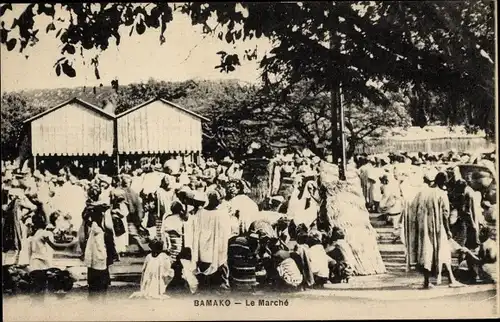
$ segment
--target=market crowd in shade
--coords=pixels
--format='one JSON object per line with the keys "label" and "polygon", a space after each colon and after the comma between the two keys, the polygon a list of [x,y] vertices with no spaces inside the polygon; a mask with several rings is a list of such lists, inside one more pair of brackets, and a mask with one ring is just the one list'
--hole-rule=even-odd
{"label": "market crowd in shade", "polygon": [[[384,155],[356,155],[347,163],[346,180],[339,180],[338,167],[303,150],[290,154],[278,154],[266,161],[265,174],[258,177],[262,182],[244,179],[252,176],[252,167],[244,162],[236,162],[228,157],[218,160],[209,159],[194,163],[173,159],[160,162],[158,158],[142,158],[140,162],[123,164],[118,175],[110,176],[100,173],[100,168],[83,168],[76,162],[55,165],[45,161],[34,170],[24,167],[20,170],[7,163],[2,166],[2,238],[3,286],[5,292],[42,295],[49,291],[62,293],[71,292],[75,278],[71,270],[55,268],[54,254],[60,250],[78,255],[86,270],[89,296],[104,296],[111,284],[110,267],[128,256],[138,256],[144,260],[140,284],[130,297],[167,298],[171,293],[192,294],[205,291],[230,292],[254,292],[260,290],[300,291],[349,281],[363,275],[384,274],[386,269],[378,247],[376,232],[370,223],[370,216],[377,214],[392,227],[394,242],[405,244],[407,269],[422,272],[424,289],[443,283],[443,274],[452,287],[465,287],[473,283],[496,283],[496,232],[493,228],[497,220],[495,151],[473,154],[450,151],[446,153],[391,153]],[[458,266],[452,264],[452,258],[458,258]]]}

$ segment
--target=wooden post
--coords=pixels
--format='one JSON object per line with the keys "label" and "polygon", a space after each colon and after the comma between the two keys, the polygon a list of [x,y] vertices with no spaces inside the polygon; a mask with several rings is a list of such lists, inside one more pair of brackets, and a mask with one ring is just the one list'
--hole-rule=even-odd
{"label": "wooden post", "polygon": [[36,155],[33,155],[33,172],[37,170],[37,160]]}
{"label": "wooden post", "polygon": [[340,85],[339,88],[339,98],[340,120],[340,156],[339,175],[339,179],[343,181],[347,180],[346,179],[346,158],[345,135],[345,122],[344,111],[343,100],[342,85]]}
{"label": "wooden post", "polygon": [[329,12],[329,21],[330,25],[329,34],[330,37],[329,42],[329,47],[328,76],[330,79],[330,94],[331,112],[331,116],[332,136],[331,141],[332,163],[336,165],[338,161],[337,146],[337,139],[338,135],[337,126],[338,121],[337,112],[338,111],[337,104],[337,87],[336,81],[334,78],[334,70],[333,66],[334,48],[335,47],[334,40],[334,36],[336,33],[334,30],[335,26],[335,22],[333,18],[333,14],[334,10],[331,3],[330,5]]}
{"label": "wooden post", "polygon": [[120,172],[120,157],[119,153],[116,153],[116,165],[117,173],[116,172],[117,176]]}
{"label": "wooden post", "polygon": [[[337,41],[339,46],[339,52],[343,54],[343,49],[342,40],[336,29],[339,23],[339,17],[334,18],[333,13],[334,11],[333,4],[330,4],[329,11],[329,33],[330,37],[329,42],[329,47],[330,53],[328,66],[330,71],[328,76],[331,78],[330,85],[331,104],[332,142],[332,155],[333,163],[339,165],[339,177],[343,182],[345,179],[346,163],[345,138],[345,125],[343,104],[342,81],[342,74],[335,73],[334,64],[334,54],[336,50],[334,41]],[[340,79],[335,80],[334,75]]]}

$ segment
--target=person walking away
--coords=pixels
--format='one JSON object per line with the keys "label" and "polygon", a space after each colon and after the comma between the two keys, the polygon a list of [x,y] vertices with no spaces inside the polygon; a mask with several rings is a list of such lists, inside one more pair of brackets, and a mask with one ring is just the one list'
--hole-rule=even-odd
{"label": "person walking away", "polygon": [[418,245],[417,232],[416,223],[417,225],[417,216],[416,211],[418,204],[423,203],[424,192],[422,191],[430,187],[424,182],[424,176],[416,166],[410,165],[408,177],[405,179],[401,185],[401,189],[404,196],[404,206],[401,218],[401,239],[405,246],[406,268],[407,272],[417,264],[417,254],[416,250]]}
{"label": "person walking away", "polygon": [[153,239],[149,245],[151,253],[146,256],[142,271],[140,286],[140,291],[133,293],[130,298],[162,299],[170,298],[166,293],[166,291],[168,286],[172,280],[174,273],[173,269],[171,268],[172,264],[171,260],[163,251],[164,246],[162,240]]}
{"label": "person walking away", "polygon": [[449,225],[449,202],[446,187],[447,178],[445,173],[440,172],[436,175],[433,185],[423,191],[422,202],[418,204],[416,209],[417,219],[418,242],[417,253],[417,264],[423,270],[424,276],[424,288],[431,288],[434,286],[430,282],[430,275],[437,272],[436,284],[440,285],[442,281],[442,269],[444,265],[448,271],[450,282],[450,287],[457,287],[462,286],[454,277],[451,267],[451,249],[449,241],[452,237]]}
{"label": "person walking away", "polygon": [[399,184],[391,174],[384,174],[380,179],[382,186],[382,197],[379,206],[379,210],[383,217],[385,217],[388,223],[392,224],[394,230],[393,233],[393,244],[400,238],[397,233],[399,226],[403,203],[401,190]]}
{"label": "person walking away", "polygon": [[189,288],[192,294],[197,291],[198,282],[194,274],[196,267],[196,259],[193,260],[192,252],[195,234],[194,226],[197,218],[191,218],[196,216],[189,213],[179,201],[175,201],[171,204],[171,208],[163,220],[162,233],[161,237],[166,251],[170,258],[174,271],[174,275],[169,287],[176,290]]}

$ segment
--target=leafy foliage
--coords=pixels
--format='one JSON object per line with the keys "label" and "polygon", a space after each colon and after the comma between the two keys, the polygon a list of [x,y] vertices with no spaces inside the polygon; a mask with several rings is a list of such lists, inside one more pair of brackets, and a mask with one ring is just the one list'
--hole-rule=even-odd
{"label": "leafy foliage", "polygon": [[[266,136],[269,140],[268,144],[274,145],[284,143],[299,147],[306,147],[319,156],[324,158],[331,151],[332,143],[332,114],[332,109],[330,93],[314,90],[314,82],[302,82],[293,87],[292,92],[286,95],[279,89],[259,93],[260,100],[253,104],[251,119],[260,126],[265,126],[267,130]],[[388,104],[375,104],[367,99],[351,99],[344,102],[345,110],[346,139],[348,144],[348,158],[353,154],[356,146],[367,138],[377,138],[383,136],[390,127],[406,127],[411,125],[411,119],[406,109],[407,99],[399,93],[394,93],[387,96]]]}
{"label": "leafy foliage", "polygon": [[3,94],[1,100],[1,123],[0,121],[1,134],[0,139],[2,154],[2,158],[11,159],[17,157],[19,149],[20,139],[25,128],[23,126],[23,121],[29,117],[41,111],[39,108],[28,108],[28,104],[22,96],[18,94]]}
{"label": "leafy foliage", "polygon": [[[106,3],[30,4],[9,26],[2,20],[0,28],[0,42],[10,50],[18,48],[20,52],[38,42],[37,33],[42,29],[54,35],[61,43],[61,57],[54,66],[58,75],[76,76],[72,62],[92,50],[105,51],[114,43],[119,46],[122,35],[143,34],[149,29],[159,30],[159,44],[165,43],[164,34],[176,11],[189,16],[193,24],[202,26],[204,32],[229,43],[243,42],[247,39],[266,37],[272,41],[273,49],[260,58],[255,50],[247,50],[243,59],[259,59],[265,87],[250,112],[237,104],[228,109],[231,117],[247,119],[244,127],[234,132],[243,137],[249,129],[265,124],[264,138],[280,138],[284,132],[288,142],[320,147],[329,144],[327,137],[319,134],[328,132],[328,107],[325,92],[341,85],[347,105],[347,123],[352,144],[367,132],[373,134],[379,130],[369,128],[364,131],[361,123],[372,122],[379,125],[405,123],[406,119],[395,104],[395,96],[403,94],[409,98],[410,113],[415,124],[424,125],[437,119],[447,124],[465,123],[471,128],[486,128],[491,136],[495,132],[494,103],[494,62],[492,58],[495,51],[494,8],[493,1],[468,1],[455,2],[418,2],[410,1],[388,2],[307,2],[263,4],[257,3],[201,3],[195,2],[178,4],[156,3]],[[126,108],[139,100],[161,94],[176,99],[189,101],[190,84],[166,90],[152,86],[144,89],[141,85],[125,89],[122,97],[115,83],[119,108]],[[218,52],[222,62],[217,67],[223,72],[234,71],[242,61],[236,53]],[[36,16],[48,16],[52,21],[45,26],[35,25]],[[312,86],[301,99],[299,88],[304,82]],[[92,63],[99,80],[99,58],[97,54]],[[0,6],[0,16],[13,7],[9,4]],[[394,108],[393,113],[380,113],[388,108]],[[249,101],[242,97],[241,105]],[[217,106],[207,106],[216,112]],[[232,126],[242,126],[237,120]],[[355,116],[367,114],[367,118]],[[206,106],[205,102],[194,105]]]}

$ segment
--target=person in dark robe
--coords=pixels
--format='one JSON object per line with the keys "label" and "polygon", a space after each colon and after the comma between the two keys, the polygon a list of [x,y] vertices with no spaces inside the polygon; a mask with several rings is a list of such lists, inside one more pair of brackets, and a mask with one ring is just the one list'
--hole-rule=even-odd
{"label": "person in dark robe", "polygon": [[478,214],[481,209],[475,193],[467,184],[465,180],[460,179],[455,184],[455,188],[454,190],[456,194],[455,202],[454,207],[455,205],[458,214],[456,222],[453,226],[453,233],[454,239],[460,246],[464,246],[472,250],[476,249],[479,245],[479,234],[478,227],[480,214]]}
{"label": "person in dark robe", "polygon": [[147,229],[142,226],[142,222],[144,215],[143,210],[143,206],[142,201],[138,193],[134,191],[131,187],[132,181],[132,177],[128,175],[122,175],[122,187],[125,192],[126,200],[127,205],[129,210],[127,219],[130,242],[129,244],[134,244],[138,246],[140,252],[145,252],[149,250],[149,247],[143,239],[142,236],[146,236],[150,234]]}

